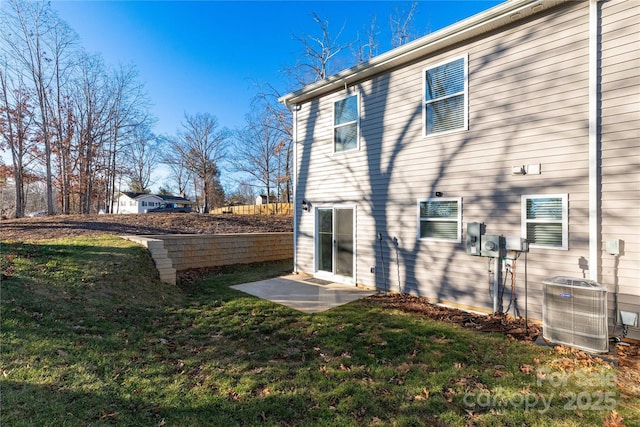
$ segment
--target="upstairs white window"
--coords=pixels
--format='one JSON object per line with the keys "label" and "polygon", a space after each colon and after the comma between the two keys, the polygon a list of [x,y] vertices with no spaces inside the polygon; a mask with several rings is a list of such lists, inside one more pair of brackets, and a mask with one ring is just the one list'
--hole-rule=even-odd
{"label": "upstairs white window", "polygon": [[334,102],[334,124],[333,128],[334,138],[334,151],[338,152],[358,149],[359,125],[358,100],[357,94],[344,99]]}
{"label": "upstairs white window", "polygon": [[527,239],[531,247],[542,247],[568,250],[568,198],[567,194],[562,194],[558,195],[526,195],[522,196],[522,236]]}
{"label": "upstairs white window", "polygon": [[461,208],[462,198],[431,198],[424,200],[418,200],[419,233],[417,238],[421,239],[450,242],[461,242],[461,223],[462,215]]}
{"label": "upstairs white window", "polygon": [[468,59],[466,55],[452,61],[440,64],[424,70],[424,89],[425,95],[424,104],[425,136],[468,129],[468,76],[467,65]]}

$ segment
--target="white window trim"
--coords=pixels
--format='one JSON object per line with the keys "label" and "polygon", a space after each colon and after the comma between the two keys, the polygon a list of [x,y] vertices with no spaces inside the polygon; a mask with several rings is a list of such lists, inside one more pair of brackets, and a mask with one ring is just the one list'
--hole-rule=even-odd
{"label": "white window trim", "polygon": [[[360,97],[359,93],[353,93],[338,99],[334,100],[332,104],[332,129],[331,134],[332,150],[333,154],[338,154],[347,153],[360,150],[360,116],[361,110],[360,101]],[[354,96],[356,97],[357,119],[353,121],[341,124],[336,126],[335,121],[335,107],[336,103],[347,99]],[[338,127],[343,127],[354,123],[356,124],[356,147],[348,150],[336,151],[335,130]]]}
{"label": "white window trim", "polygon": [[[424,67],[421,74],[422,86],[422,93],[421,97],[422,101],[422,124],[423,130],[422,132],[424,137],[434,137],[454,133],[468,131],[469,125],[469,83],[468,53],[466,53],[455,57],[452,57],[434,64]],[[427,70],[461,59],[464,59],[464,113],[464,126],[461,128],[429,134],[427,134],[427,107],[426,94],[427,86],[425,74]]]}
{"label": "white window trim", "polygon": [[[568,196],[567,192],[562,194],[544,194],[522,195],[521,198],[521,232],[522,238],[527,238],[527,199],[544,198],[558,198],[562,199],[562,245],[558,246],[538,245],[540,244],[530,243],[529,246],[533,248],[538,248],[554,250],[569,250],[568,237]],[[545,220],[530,221],[532,222],[541,223],[557,223],[561,221]]]}
{"label": "white window trim", "polygon": [[[417,199],[417,240],[430,241],[454,243],[462,243],[462,197],[435,197],[431,198]],[[455,201],[458,203],[457,224],[457,235],[456,239],[447,239],[427,237],[421,237],[420,231],[421,227],[420,202],[428,202],[429,201]],[[433,219],[430,221],[444,221],[451,222],[451,219]]]}

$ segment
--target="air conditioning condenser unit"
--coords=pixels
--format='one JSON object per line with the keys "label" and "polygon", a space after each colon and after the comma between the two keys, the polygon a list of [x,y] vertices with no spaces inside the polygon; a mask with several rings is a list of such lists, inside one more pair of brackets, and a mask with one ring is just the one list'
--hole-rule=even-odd
{"label": "air conditioning condenser unit", "polygon": [[543,282],[543,338],[549,341],[596,353],[607,353],[608,347],[607,305],[606,289],[594,281],[578,278],[560,276]]}

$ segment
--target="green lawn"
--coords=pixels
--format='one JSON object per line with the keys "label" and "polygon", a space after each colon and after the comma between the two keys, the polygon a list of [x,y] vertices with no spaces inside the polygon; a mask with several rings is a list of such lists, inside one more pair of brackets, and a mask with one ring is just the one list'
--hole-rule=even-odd
{"label": "green lawn", "polygon": [[11,277],[1,283],[1,425],[28,426],[122,425],[127,426],[257,425],[272,426],[424,425],[483,426],[600,426],[615,408],[629,426],[640,425],[639,402],[621,396],[615,385],[615,370],[606,364],[577,360],[547,348],[511,341],[502,335],[479,333],[386,308],[373,300],[358,301],[320,314],[309,315],[229,289],[229,285],[280,275],[290,269],[291,262],[229,267],[192,283],[173,286],[160,283],[148,253],[130,242],[107,236],[28,243],[3,242],[0,247],[0,267]]}

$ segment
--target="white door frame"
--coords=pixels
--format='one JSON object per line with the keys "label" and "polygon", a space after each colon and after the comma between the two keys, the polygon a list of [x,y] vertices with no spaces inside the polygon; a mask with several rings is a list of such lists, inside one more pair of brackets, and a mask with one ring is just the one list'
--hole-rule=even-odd
{"label": "white door frame", "polygon": [[[316,206],[314,210],[314,226],[313,230],[314,260],[314,277],[339,283],[352,284],[356,283],[356,229],[356,205],[352,204],[334,204],[328,205]],[[352,277],[340,275],[335,273],[336,269],[336,252],[335,243],[336,217],[335,212],[339,209],[352,209],[352,228],[353,232],[352,239],[353,248],[352,259]],[[333,242],[332,251],[332,272],[319,270],[319,259],[318,252],[319,248],[318,241],[318,215],[320,210],[332,210],[332,238]]]}

